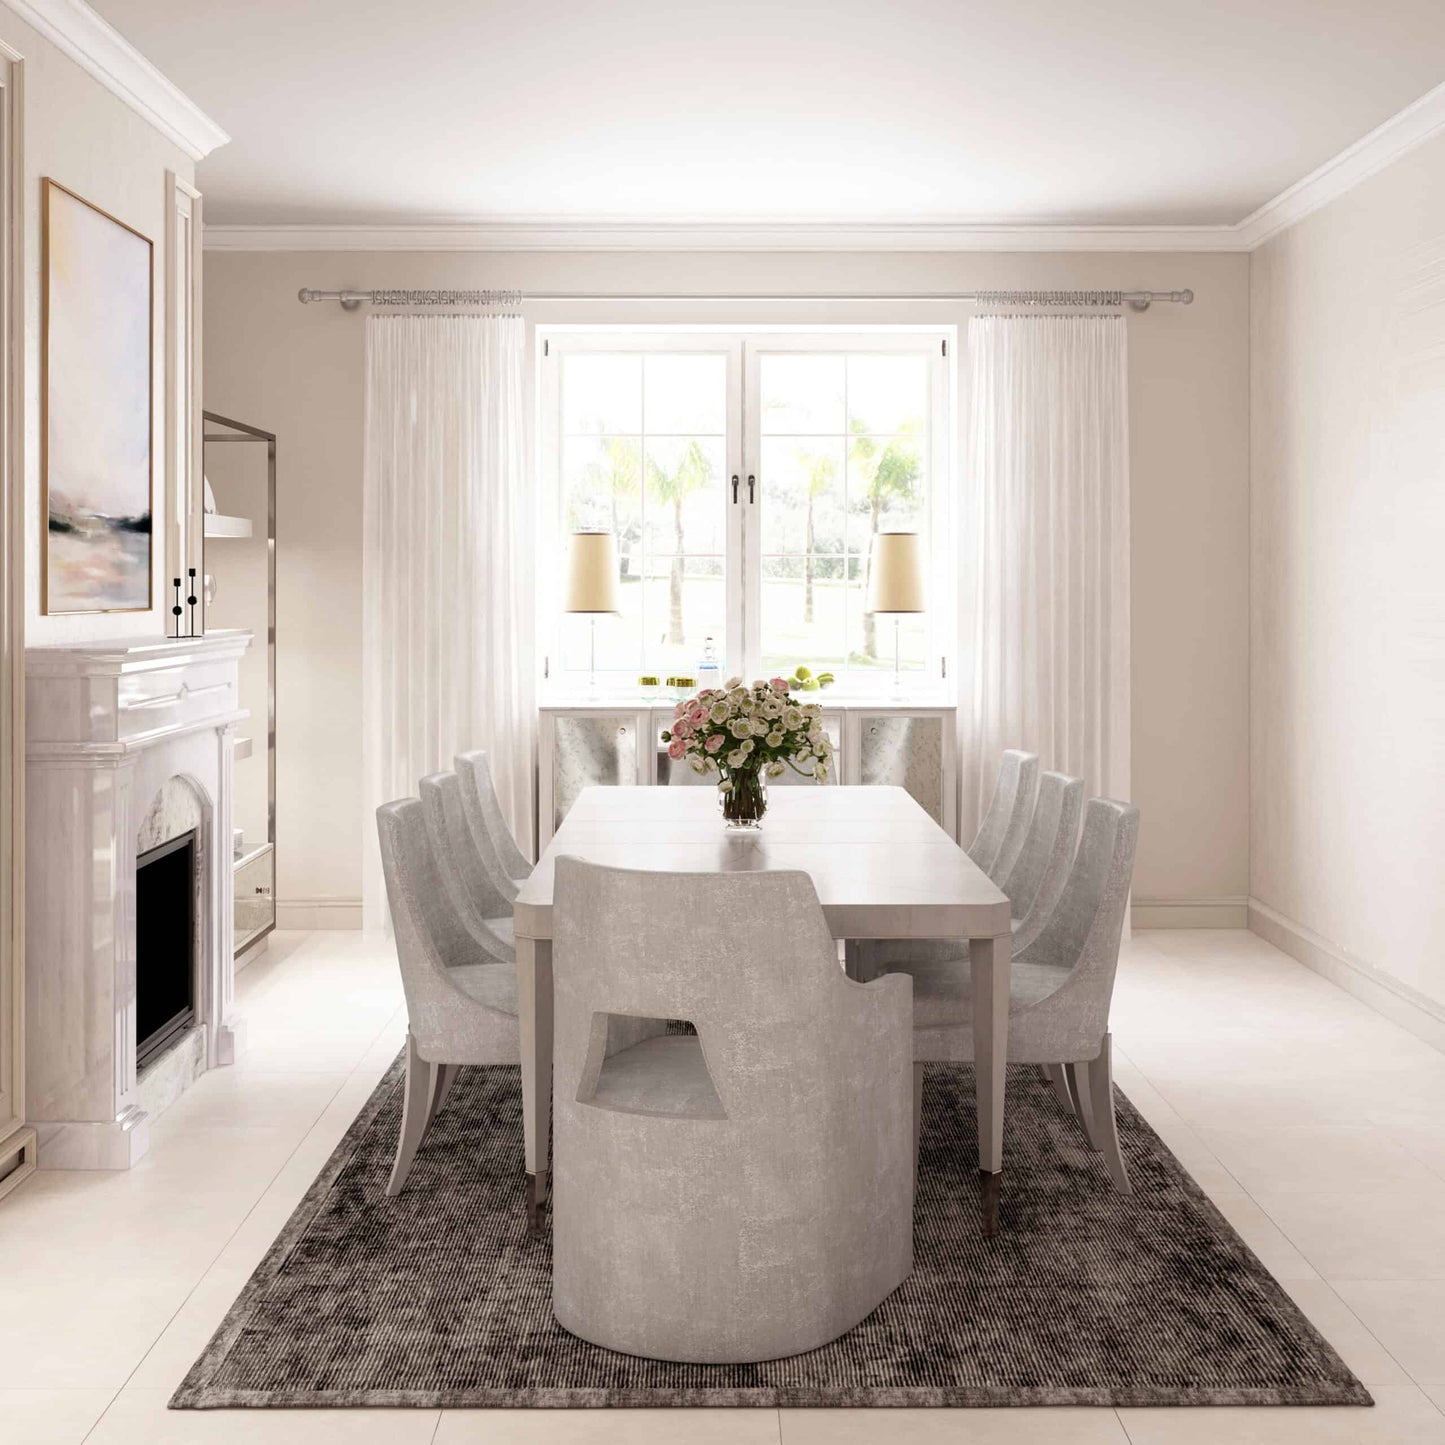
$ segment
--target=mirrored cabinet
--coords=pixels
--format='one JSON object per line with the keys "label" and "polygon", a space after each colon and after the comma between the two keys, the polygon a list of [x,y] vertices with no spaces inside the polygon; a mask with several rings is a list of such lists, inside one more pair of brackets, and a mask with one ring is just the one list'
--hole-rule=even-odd
{"label": "mirrored cabinet", "polygon": [[[628,699],[602,703],[545,702],[540,709],[539,754],[539,849],[548,843],[583,788],[590,786],[713,786],[716,782],[670,760],[660,735],[673,721],[672,699]],[[914,706],[877,701],[853,702],[827,699],[822,716],[838,760],[830,783],[903,786],[952,837],[957,831],[956,709],[951,706]],[[789,772],[770,784],[815,786],[808,780]]]}

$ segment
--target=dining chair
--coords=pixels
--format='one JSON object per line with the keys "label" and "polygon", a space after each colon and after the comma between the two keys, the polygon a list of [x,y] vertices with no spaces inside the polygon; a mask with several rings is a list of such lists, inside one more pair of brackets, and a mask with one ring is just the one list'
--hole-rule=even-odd
{"label": "dining chair", "polygon": [[512,904],[485,865],[465,817],[462,784],[456,772],[439,772],[420,779],[419,790],[425,823],[436,867],[454,910],[478,944],[498,962],[516,965]]}
{"label": "dining chair", "polygon": [[[912,1267],[911,985],[898,974],[861,986],[844,976],[812,882],[805,872],[663,873],[607,868],[564,856],[556,860],[553,923],[554,1018],[553,1295],[555,1317],[570,1333],[607,1348],[650,1358],[712,1363],[761,1361],[815,1349],[858,1323],[906,1278]],[[617,1030],[641,1019],[685,1021],[695,1032],[663,1032],[619,1048]]]}
{"label": "dining chair", "polygon": [[1003,753],[992,800],[973,842],[967,850],[969,857],[997,883],[1008,876],[1022,848],[1032,814],[1038,775],[1038,758],[1034,754],[1012,749]]}
{"label": "dining chair", "polygon": [[403,1112],[395,1160],[386,1191],[392,1197],[402,1190],[421,1142],[462,1065],[519,1063],[520,1059],[515,966],[499,962],[481,947],[456,910],[436,864],[420,800],[406,799],[383,804],[376,812],[383,870],[408,1015]]}
{"label": "dining chair", "polygon": [[[1037,799],[1022,849],[1011,872],[999,885],[1011,903],[1013,953],[1021,952],[1039,935],[1052,913],[1066,883],[1075,854],[1084,795],[1084,780],[1053,771],[1044,771],[1039,778]],[[849,956],[856,960],[856,977],[875,978],[882,971],[918,960],[966,962],[969,956],[968,940],[870,940],[853,945]]]}
{"label": "dining chair", "polygon": [[[1138,808],[1112,799],[1092,799],[1086,807],[1081,841],[1059,899],[1039,934],[1013,958],[1010,979],[1008,1062],[1046,1065],[1061,1072],[1091,1148],[1104,1154],[1113,1185],[1124,1193],[1130,1188],[1117,1134],[1114,1109],[1109,1015],[1138,832]],[[913,977],[916,1108],[921,1102],[922,1065],[927,1062],[967,1063],[973,1060],[971,979],[968,968],[953,960],[924,959],[899,965]]]}
{"label": "dining chair", "polygon": [[481,749],[455,755],[454,769],[461,780],[465,813],[478,850],[501,891],[512,901],[520,887],[530,875],[533,866],[518,847],[502,813],[492,777],[487,753]]}

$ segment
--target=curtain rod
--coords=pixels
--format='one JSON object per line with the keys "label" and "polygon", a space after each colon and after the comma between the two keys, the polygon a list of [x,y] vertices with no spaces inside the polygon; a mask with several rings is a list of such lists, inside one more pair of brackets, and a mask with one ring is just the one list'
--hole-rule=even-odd
{"label": "curtain rod", "polygon": [[1142,313],[1155,301],[1190,305],[1194,299],[1192,290],[1159,291],[1085,290],[1000,290],[874,294],[763,292],[749,294],[663,293],[523,292],[519,290],[463,290],[433,289],[321,290],[303,287],[297,294],[301,304],[336,300],[348,312],[366,304],[382,307],[472,306],[493,307],[519,307],[526,300],[547,301],[908,301],[974,302],[988,306],[1070,307],[1117,307],[1125,305]]}

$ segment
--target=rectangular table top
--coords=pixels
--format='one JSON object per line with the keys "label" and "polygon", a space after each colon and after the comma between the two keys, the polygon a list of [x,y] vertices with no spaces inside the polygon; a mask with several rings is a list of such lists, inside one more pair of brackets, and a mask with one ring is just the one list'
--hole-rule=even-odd
{"label": "rectangular table top", "polygon": [[772,788],[760,833],[726,833],[713,787],[591,787],[583,790],[514,902],[515,931],[521,938],[550,939],[554,860],[563,855],[620,868],[682,872],[799,869],[811,876],[831,931],[838,938],[975,938],[1004,936],[1010,932],[1010,901],[906,791],[895,786],[825,786]]}

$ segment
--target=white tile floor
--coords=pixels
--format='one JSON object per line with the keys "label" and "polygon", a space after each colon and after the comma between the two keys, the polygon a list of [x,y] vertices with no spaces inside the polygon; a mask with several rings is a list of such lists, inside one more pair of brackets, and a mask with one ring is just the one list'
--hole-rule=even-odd
{"label": "white tile floor", "polygon": [[357,1445],[653,1444],[687,1438],[691,1445],[806,1445],[1056,1442],[1066,1445],[1442,1442],[1445,1431],[1445,1057],[1246,932],[1144,932],[1127,945],[1114,1014],[1121,1085],[1376,1396],[1376,1409],[1266,1410],[720,1411],[655,1412],[311,1411],[167,1412],[164,1404],[402,1043],[405,1020],[390,946],[352,933],[280,934],[239,983],[252,1046],[238,1066],[207,1075],[153,1127],[150,1154],[128,1174],[40,1172],[0,1206],[0,1440],[6,1445],[72,1445],[76,1442],[353,1442]]}

